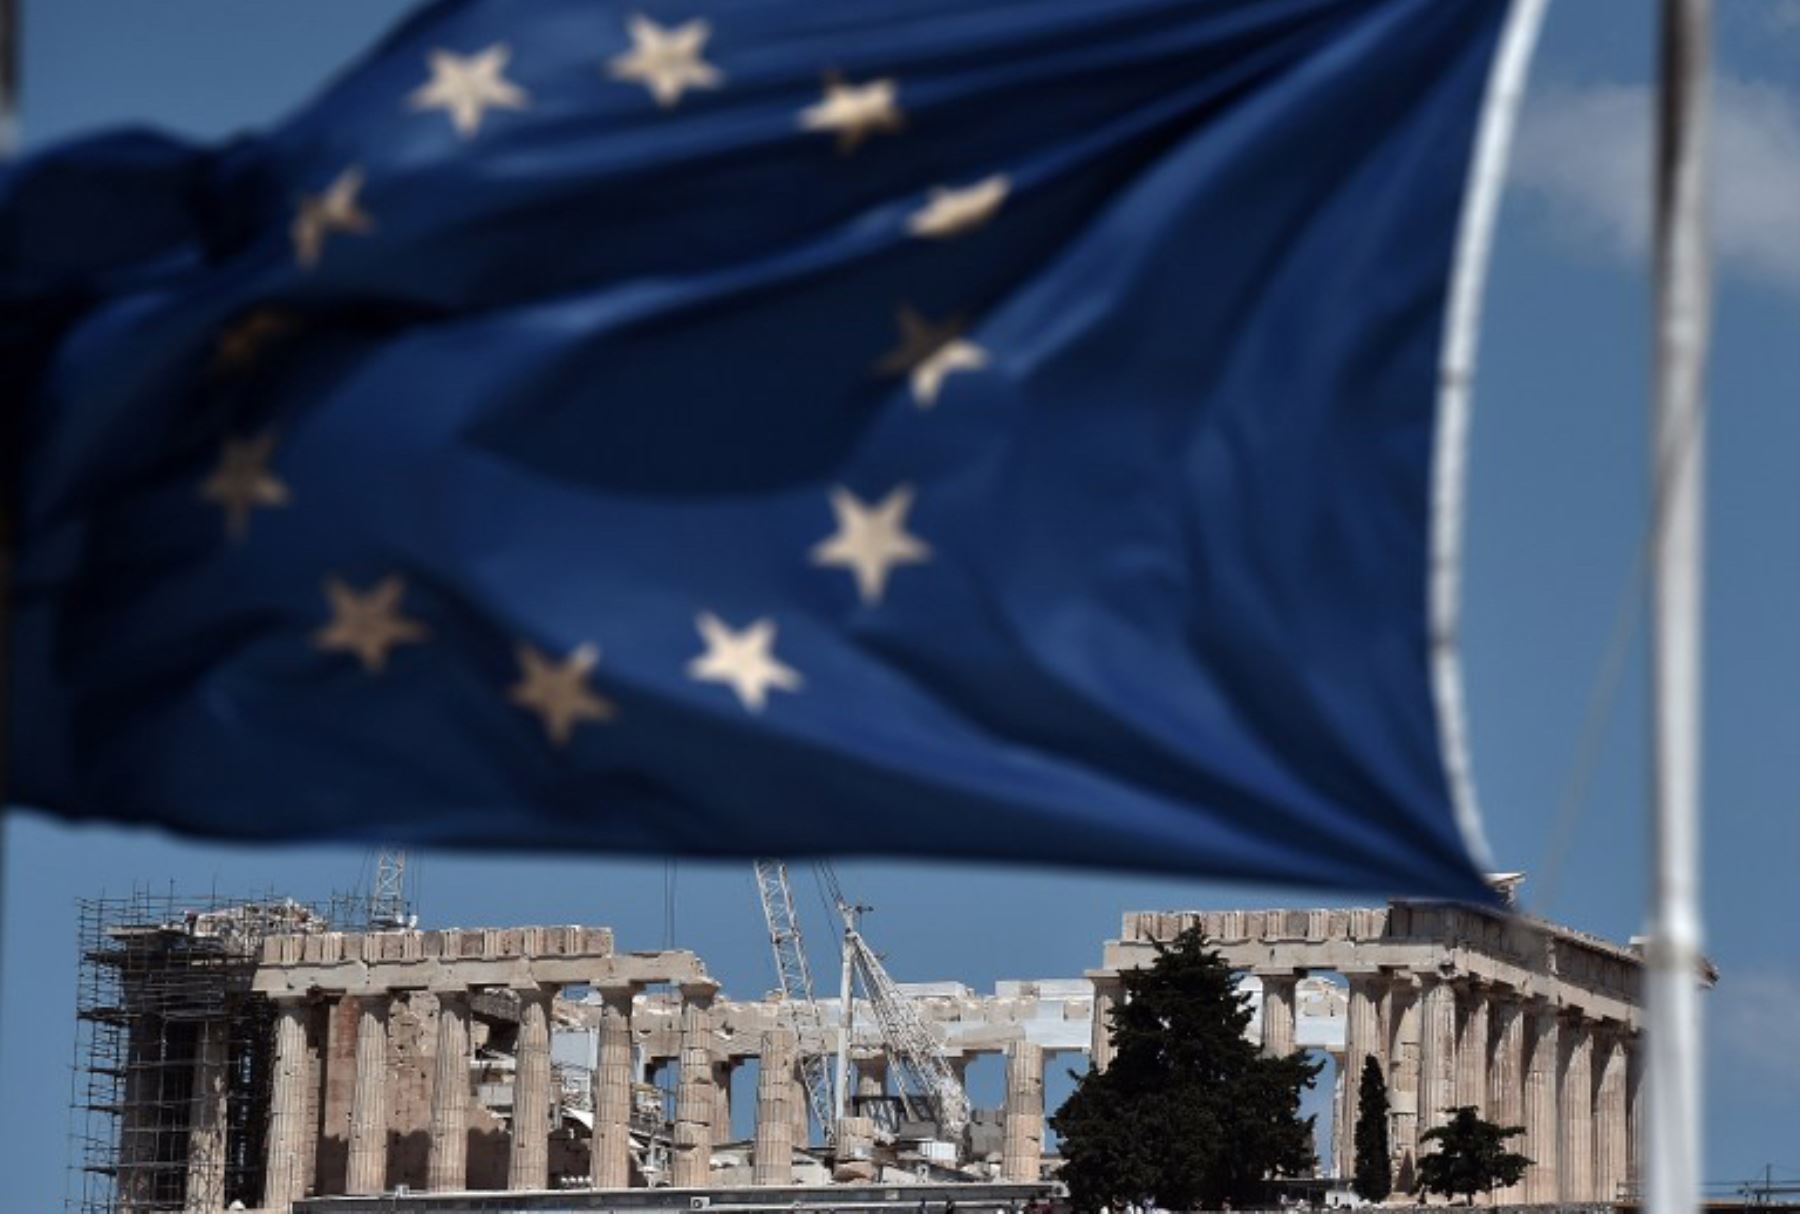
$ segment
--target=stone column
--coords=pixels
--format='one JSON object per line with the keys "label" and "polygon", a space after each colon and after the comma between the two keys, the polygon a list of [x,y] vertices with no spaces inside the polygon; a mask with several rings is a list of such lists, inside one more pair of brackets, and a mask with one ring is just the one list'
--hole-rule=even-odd
{"label": "stone column", "polygon": [[187,1168],[184,1209],[188,1214],[207,1214],[223,1210],[226,1159],[227,1023],[222,1020],[207,1020],[197,1026],[188,1122]]}
{"label": "stone column", "polygon": [[1559,1087],[1559,1107],[1562,1131],[1559,1146],[1561,1181],[1559,1199],[1565,1203],[1589,1202],[1596,1198],[1593,1167],[1593,1122],[1592,1027],[1577,1015],[1565,1020],[1561,1033],[1561,1069]]}
{"label": "stone column", "polygon": [[550,1127],[551,1082],[549,1016],[553,992],[548,988],[533,986],[518,991],[519,1015],[513,1089],[513,1105],[508,1178],[508,1190],[545,1190],[548,1186],[548,1139]]}
{"label": "stone column", "polygon": [[385,1191],[388,1147],[387,1106],[387,1028],[390,997],[389,993],[359,996],[354,1079],[346,1177],[347,1195],[377,1195]]}
{"label": "stone column", "polygon": [[1628,1128],[1626,1054],[1623,1038],[1617,1027],[1608,1027],[1595,1034],[1594,1175],[1597,1199],[1606,1203],[1620,1200],[1627,1177]]}
{"label": "stone column", "polygon": [[118,1214],[138,1214],[141,1208],[154,1199],[154,1174],[148,1166],[156,1159],[156,1111],[160,1097],[157,1080],[162,1053],[160,1019],[149,1012],[145,991],[146,980],[128,968],[122,976],[121,1004],[124,1014],[126,1064],[119,1099],[117,1171],[115,1178],[115,1204]]}
{"label": "stone column", "polygon": [[967,1072],[972,1060],[971,1055],[964,1053],[947,1054],[947,1060],[955,1080],[966,1099],[968,1095],[968,1087]]}
{"label": "stone column", "polygon": [[1327,1051],[1334,1065],[1331,1104],[1334,1114],[1331,1125],[1328,1174],[1338,1176],[1346,1175],[1337,1170],[1339,1163],[1350,1155],[1352,1148],[1346,1133],[1347,1126],[1341,1115],[1345,1102],[1347,1062],[1347,1053]]}
{"label": "stone column", "polygon": [[713,1138],[715,1145],[733,1140],[732,1093],[732,1084],[737,1062],[729,1057],[721,1057],[712,1062],[712,1078],[715,1100],[712,1124]]}
{"label": "stone column", "polygon": [[598,1048],[598,1062],[593,1091],[594,1117],[590,1171],[592,1186],[598,1189],[624,1189],[630,1186],[630,1121],[632,1101],[633,1053],[631,1022],[635,985],[604,985],[597,988],[602,998]]}
{"label": "stone column", "polygon": [[1416,1186],[1417,1113],[1420,1082],[1420,1039],[1421,1011],[1416,981],[1409,976],[1396,979],[1389,988],[1388,999],[1390,1039],[1388,1048],[1391,1065],[1388,1083],[1390,1107],[1390,1149],[1393,1159],[1394,1188],[1398,1192],[1411,1192]]}
{"label": "stone column", "polygon": [[1268,1056],[1283,1057],[1292,1053],[1295,1047],[1296,975],[1290,973],[1260,975],[1262,986],[1262,1052]]}
{"label": "stone column", "polygon": [[1489,1064],[1489,1032],[1490,1022],[1488,992],[1484,986],[1471,984],[1461,992],[1458,1003],[1454,1106],[1472,1106],[1480,1116],[1487,1117],[1487,1083]]}
{"label": "stone column", "polygon": [[266,1154],[263,1207],[278,1214],[286,1214],[293,1202],[304,1196],[305,1179],[302,1158],[302,1145],[307,1139],[306,1114],[309,1104],[306,1088],[309,1075],[307,1030],[310,1013],[306,1002],[296,999],[277,999],[269,1113],[265,1144]]}
{"label": "stone column", "polygon": [[[1491,1017],[1492,1046],[1488,1079],[1489,1119],[1503,1126],[1524,1126],[1524,1026],[1522,1005],[1514,995],[1506,994],[1495,998],[1490,1005]],[[1493,1199],[1498,1204],[1515,1204],[1523,1199],[1522,1184],[1497,1190]],[[1520,1139],[1508,1141],[1511,1148],[1525,1154]]]}
{"label": "stone column", "polygon": [[678,1188],[704,1188],[710,1183],[714,1116],[718,1096],[713,1086],[712,1031],[712,1004],[719,984],[710,982],[682,986],[681,1037],[671,1173],[671,1184]]}
{"label": "stone column", "polygon": [[793,1117],[792,1141],[796,1149],[807,1147],[811,1141],[811,1106],[805,1086],[803,1069],[807,1055],[804,1045],[796,1044],[795,1071],[796,1094],[790,1105]]}
{"label": "stone column", "polygon": [[470,1090],[469,1079],[470,1044],[468,994],[462,990],[438,991],[438,1015],[428,1137],[427,1187],[430,1192],[463,1191],[467,1186],[467,1125]]}
{"label": "stone column", "polygon": [[795,1079],[797,1043],[793,1033],[779,1029],[762,1034],[757,1110],[753,1156],[753,1183],[763,1186],[781,1186],[793,1183],[794,1103],[801,1102]]}
{"label": "stone column", "polygon": [[884,1053],[873,1053],[858,1059],[855,1064],[855,1094],[859,1103],[853,1111],[857,1116],[866,1116],[862,1102],[877,1101],[885,1095],[887,1090],[888,1061]]}
{"label": "stone column", "polygon": [[1418,1089],[1417,1122],[1419,1134],[1445,1123],[1456,1094],[1457,1022],[1455,988],[1448,982],[1435,978],[1424,978],[1420,998],[1420,1068]]}
{"label": "stone column", "polygon": [[1111,1015],[1123,1000],[1123,982],[1119,974],[1107,972],[1090,972],[1089,977],[1093,987],[1092,1020],[1090,1042],[1090,1069],[1096,1073],[1106,1070],[1110,1065],[1114,1055]]}
{"label": "stone column", "polygon": [[304,1033],[305,1043],[302,1071],[305,1099],[300,1151],[299,1193],[317,1193],[318,1154],[324,1114],[326,1075],[325,1056],[329,1038],[330,1003],[315,1000],[305,1005]]}
{"label": "stone column", "polygon": [[1643,1084],[1643,1062],[1640,1033],[1634,1030],[1625,1037],[1627,1102],[1627,1181],[1634,1193],[1641,1193],[1642,1184]]}
{"label": "stone column", "polygon": [[1524,1022],[1524,1076],[1523,1121],[1526,1130],[1520,1152],[1533,1160],[1524,1177],[1524,1202],[1533,1205],[1553,1204],[1560,1199],[1559,1124],[1558,1088],[1560,1083],[1561,1051],[1558,1013],[1554,1007],[1534,1001],[1521,1015]]}
{"label": "stone column", "polygon": [[1035,1183],[1040,1179],[1044,1128],[1043,1048],[1029,1041],[1014,1041],[1007,1047],[1004,1097],[1002,1179],[1014,1183]]}
{"label": "stone column", "polygon": [[1346,1024],[1346,1046],[1341,1069],[1341,1090],[1335,1118],[1334,1140],[1338,1143],[1336,1175],[1342,1179],[1353,1175],[1355,1163],[1355,1132],[1358,1115],[1361,1080],[1366,1058],[1374,1058],[1386,1082],[1388,1078],[1387,1046],[1380,1031],[1380,1006],[1386,995],[1386,980],[1378,975],[1353,974],[1348,976],[1348,1006]]}

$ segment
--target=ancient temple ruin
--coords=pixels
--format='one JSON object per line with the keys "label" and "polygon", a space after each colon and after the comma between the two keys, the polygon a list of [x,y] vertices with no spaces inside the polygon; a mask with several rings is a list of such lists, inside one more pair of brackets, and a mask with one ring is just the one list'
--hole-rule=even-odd
{"label": "ancient temple ruin", "polygon": [[[1611,1202],[1632,1190],[1640,1099],[1641,956],[1637,950],[1522,916],[1445,903],[1394,901],[1383,908],[1132,913],[1081,977],[1007,981],[982,994],[957,983],[912,984],[905,990],[959,1078],[983,1054],[1005,1058],[1004,1107],[978,1116],[957,1143],[940,1141],[896,1111],[881,1036],[866,1009],[852,1008],[850,1106],[828,1136],[811,1120],[800,1082],[800,1049],[836,1052],[843,1008],[823,1000],[824,1035],[802,1043],[780,998],[731,999],[687,950],[619,951],[608,928],[585,926],[343,932],[289,904],[106,926],[87,958],[86,1041],[82,1214],[204,1214],[238,1207],[284,1213],[311,1196],[507,1192],[917,1183],[1037,1184],[1055,1176],[1045,1148],[1045,1060],[1105,1067],[1111,1058],[1108,1019],[1128,971],[1152,962],[1157,945],[1198,924],[1240,972],[1264,1049],[1327,1051],[1340,1077],[1325,1175],[1348,1176],[1361,1060],[1373,1056],[1389,1083],[1397,1187],[1412,1185],[1421,1134],[1460,1104],[1527,1130],[1521,1149],[1537,1162],[1506,1202]],[[756,1067],[750,1133],[734,1134],[733,1077],[744,1066]],[[654,1079],[674,1073],[672,1098]]]}

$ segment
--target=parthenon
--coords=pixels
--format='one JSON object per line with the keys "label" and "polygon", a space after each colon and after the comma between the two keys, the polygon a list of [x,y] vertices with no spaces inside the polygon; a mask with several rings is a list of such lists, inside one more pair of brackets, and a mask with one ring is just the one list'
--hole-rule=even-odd
{"label": "parthenon", "polygon": [[[1045,1138],[1045,1061],[1059,1054],[1101,1069],[1111,1061],[1109,1018],[1130,971],[1153,962],[1158,944],[1198,925],[1237,971],[1257,1013],[1251,1026],[1266,1051],[1324,1050],[1340,1075],[1322,1175],[1349,1175],[1359,1069],[1373,1057],[1388,1082],[1396,1189],[1413,1186],[1421,1134],[1462,1104],[1526,1131],[1520,1149],[1534,1161],[1522,1183],[1496,1200],[1531,1204],[1609,1202],[1631,1190],[1641,1094],[1639,952],[1539,920],[1457,904],[1395,901],[1381,908],[1131,913],[1082,977],[1002,982],[989,994],[952,982],[911,984],[906,991],[958,1077],[981,1055],[1004,1057],[1004,1103],[952,1144],[878,1130],[874,1111],[890,1091],[882,1039],[861,1001],[850,1018],[854,1101],[822,1150],[800,1084],[800,1050],[836,1053],[843,1008],[824,1000],[822,1034],[802,1041],[780,998],[729,999],[692,951],[618,952],[608,928],[571,926],[348,932],[290,913],[259,933],[211,936],[213,918],[113,928],[100,964],[119,970],[113,1019],[123,1027],[110,1203],[94,1209],[200,1214],[245,1207],[283,1213],[314,1196],[665,1187],[686,1189],[933,1180],[1035,1183],[1055,1177]],[[156,956],[226,976],[178,1007],[153,977]],[[733,1135],[733,1074],[755,1066],[753,1132]],[[672,1100],[653,1081],[673,1067]]]}

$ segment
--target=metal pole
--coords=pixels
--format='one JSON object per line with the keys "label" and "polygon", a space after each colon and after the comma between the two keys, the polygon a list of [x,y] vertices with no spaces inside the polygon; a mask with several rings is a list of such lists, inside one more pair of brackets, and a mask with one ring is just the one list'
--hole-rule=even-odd
{"label": "metal pole", "polygon": [[0,158],[10,157],[16,149],[19,135],[17,111],[19,90],[20,41],[20,26],[16,0],[0,0]]}
{"label": "metal pole", "polygon": [[854,985],[852,940],[857,921],[857,909],[839,900],[838,909],[844,921],[841,951],[840,1000],[839,1031],[835,1064],[834,1101],[832,1134],[836,1134],[836,1126],[843,1121],[849,1107],[849,1065],[851,1040],[854,1029]]}
{"label": "metal pole", "polygon": [[1701,1114],[1699,1016],[1701,921],[1699,901],[1699,820],[1704,422],[1703,387],[1710,300],[1705,210],[1711,0],[1662,0],[1655,189],[1655,261],[1656,283],[1652,589],[1653,903],[1647,961],[1648,1140],[1640,1156],[1647,1164],[1648,1214],[1690,1214],[1697,1210]]}
{"label": "metal pole", "polygon": [[[16,503],[9,499],[9,493],[16,492],[16,479],[0,466],[0,935],[3,935],[5,919],[5,883],[8,788],[8,757],[10,738],[12,568],[14,557],[13,516]],[[20,29],[16,0],[0,0],[0,160],[7,160],[16,153],[19,137],[18,106],[20,53],[19,49]],[[10,440],[4,419],[0,419],[0,439]],[[0,981],[0,1003],[4,998],[4,984]]]}

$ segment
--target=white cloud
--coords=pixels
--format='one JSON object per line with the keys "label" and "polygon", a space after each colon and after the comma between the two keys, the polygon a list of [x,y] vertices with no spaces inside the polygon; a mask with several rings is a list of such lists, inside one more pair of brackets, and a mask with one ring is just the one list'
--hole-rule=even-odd
{"label": "white cloud", "polygon": [[[1548,89],[1529,102],[1522,117],[1512,167],[1513,185],[1545,203],[1550,217],[1565,236],[1589,246],[1596,241],[1613,254],[1634,259],[1644,256],[1650,230],[1651,93],[1647,86],[1612,84]],[[1713,176],[1710,203],[1715,252],[1720,271],[1800,293],[1800,94],[1772,84],[1728,78],[1720,80],[1715,96],[1711,140]]]}
{"label": "white cloud", "polygon": [[1749,971],[1737,976],[1724,975],[1717,988],[1705,998],[1706,1014],[1713,1022],[1713,1039],[1731,1054],[1733,1060],[1765,1075],[1772,1070],[1781,1078],[1800,1080],[1800,970],[1775,968]]}

